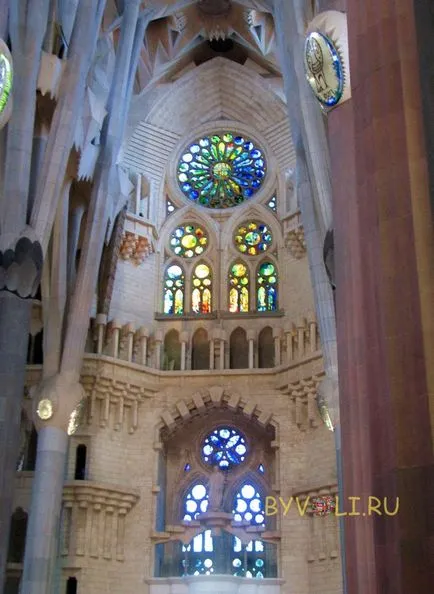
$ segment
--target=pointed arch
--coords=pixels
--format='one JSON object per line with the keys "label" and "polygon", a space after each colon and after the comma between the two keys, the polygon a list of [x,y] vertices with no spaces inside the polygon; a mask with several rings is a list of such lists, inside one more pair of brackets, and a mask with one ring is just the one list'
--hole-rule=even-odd
{"label": "pointed arch", "polygon": [[259,368],[271,368],[275,366],[274,340],[273,335],[273,329],[269,326],[267,326],[261,330],[258,337],[258,364]]}
{"label": "pointed arch", "polygon": [[276,263],[270,258],[262,260],[258,266],[256,272],[256,305],[257,311],[263,312],[266,311],[277,311],[278,307],[278,272]]}
{"label": "pointed arch", "polygon": [[231,265],[229,269],[229,286],[228,305],[230,313],[244,313],[249,311],[250,307],[250,275],[248,266],[242,259],[236,259]]}
{"label": "pointed arch", "polygon": [[230,369],[244,369],[248,368],[248,343],[246,331],[242,327],[238,327],[231,333],[230,340]]}
{"label": "pointed arch", "polygon": [[206,330],[202,328],[198,328],[195,332],[192,339],[192,370],[202,370],[209,369],[210,365],[210,344],[208,334]]}
{"label": "pointed arch", "polygon": [[165,335],[164,344],[164,359],[163,368],[166,370],[181,370],[181,344],[178,330],[172,329]]}
{"label": "pointed arch", "polygon": [[177,260],[171,260],[166,266],[164,274],[163,287],[163,313],[173,315],[183,315],[185,310],[185,270],[181,263]]}
{"label": "pointed arch", "polygon": [[191,310],[195,313],[206,314],[211,313],[213,304],[213,289],[212,285],[213,277],[211,266],[203,260],[201,260],[194,266],[192,274],[191,291]]}

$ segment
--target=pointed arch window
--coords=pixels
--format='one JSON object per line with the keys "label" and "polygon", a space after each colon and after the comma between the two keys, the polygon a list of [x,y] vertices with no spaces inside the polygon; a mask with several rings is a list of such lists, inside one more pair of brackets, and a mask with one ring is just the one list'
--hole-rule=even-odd
{"label": "pointed arch window", "polygon": [[267,261],[260,264],[257,273],[256,283],[257,303],[257,311],[277,311],[278,289],[278,278],[276,266],[271,261]]}
{"label": "pointed arch window", "polygon": [[185,280],[184,270],[177,264],[171,264],[166,270],[164,278],[164,314],[181,315],[184,313],[184,302]]}
{"label": "pointed arch window", "polygon": [[194,268],[192,282],[192,312],[197,313],[206,314],[211,313],[212,307],[212,275],[210,267],[204,263],[200,263]]}
{"label": "pointed arch window", "polygon": [[238,261],[231,266],[229,278],[229,311],[232,313],[245,312],[249,312],[249,272],[247,266],[242,261]]}

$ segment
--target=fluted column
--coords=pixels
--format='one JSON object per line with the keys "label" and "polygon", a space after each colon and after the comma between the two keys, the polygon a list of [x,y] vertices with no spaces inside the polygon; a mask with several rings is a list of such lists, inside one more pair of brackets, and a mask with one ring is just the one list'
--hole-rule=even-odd
{"label": "fluted column", "polygon": [[154,337],[154,367],[157,369],[161,369],[161,360],[163,340],[163,335],[162,331],[156,331]]}
{"label": "fluted column", "polygon": [[281,365],[281,328],[274,328],[273,330],[274,348],[274,366],[276,367]]}
{"label": "fluted column", "polygon": [[248,365],[249,369],[253,369],[254,367],[254,343],[256,334],[255,331],[250,330],[247,332],[248,348]]}

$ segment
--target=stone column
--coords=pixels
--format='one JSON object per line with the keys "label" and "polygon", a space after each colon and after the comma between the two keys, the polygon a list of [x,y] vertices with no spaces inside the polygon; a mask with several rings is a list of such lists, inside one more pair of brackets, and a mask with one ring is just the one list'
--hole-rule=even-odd
{"label": "stone column", "polygon": [[181,360],[180,365],[181,371],[182,371],[186,370],[187,366],[187,349],[188,341],[189,337],[188,332],[181,332],[180,334],[181,350]]}
{"label": "stone column", "polygon": [[144,327],[140,327],[137,333],[138,338],[139,342],[139,355],[138,362],[146,367],[147,361],[147,354],[149,334],[149,330]]}
{"label": "stone column", "polygon": [[68,286],[70,290],[74,285],[76,274],[77,252],[82,220],[85,211],[85,207],[84,203],[80,197],[74,196],[71,200],[71,209],[69,214],[68,227],[68,257],[67,272]]}
{"label": "stone column", "polygon": [[248,330],[247,334],[248,346],[248,365],[249,369],[253,369],[254,367],[254,342],[256,333],[252,330]]}
{"label": "stone column", "polygon": [[292,326],[285,326],[285,331],[284,329],[286,340],[286,363],[288,364],[293,361],[294,357],[293,348],[293,338],[292,333],[293,331]]}
{"label": "stone column", "polygon": [[107,323],[107,316],[104,314],[97,314],[96,318],[97,334],[97,354],[102,354],[104,346],[104,334]]}
{"label": "stone column", "polygon": [[215,342],[213,337],[211,337],[210,342],[210,357],[209,368],[210,370],[214,370],[215,364]]}
{"label": "stone column", "polygon": [[[297,156],[296,182],[307,249],[324,361],[325,372],[332,382],[336,383],[338,375],[335,313],[333,295],[323,261],[323,243],[326,231],[332,226],[332,196],[329,151],[325,130],[323,114],[305,78],[303,57],[306,25],[311,17],[309,5],[303,0],[274,0],[273,10],[278,50],[283,76],[292,136]],[[332,393],[333,400],[327,403],[333,423],[337,425],[339,421],[339,394],[337,390]]]}
{"label": "stone column", "polygon": [[[391,503],[400,498],[400,511],[395,517],[346,518],[346,569],[349,594],[405,594],[409,592],[428,593],[432,591],[434,564],[432,530],[434,511],[433,408],[432,404],[433,384],[433,234],[428,175],[428,154],[423,123],[419,53],[424,51],[415,29],[415,8],[420,8],[425,2],[406,0],[397,3],[384,0],[348,0],[349,47],[351,59],[352,99],[331,113],[329,120],[334,192],[336,297],[340,390],[341,394],[343,475],[345,495],[387,497]],[[432,41],[432,20],[425,23]]]}
{"label": "stone column", "polygon": [[277,367],[281,365],[281,328],[274,328],[273,330],[274,348],[274,363],[275,367]]}
{"label": "stone column", "polygon": [[21,589],[22,594],[48,594],[51,590],[53,572],[57,551],[57,541],[60,525],[60,514],[68,438],[66,431],[55,427],[47,426],[41,428],[38,433],[38,441],[37,460],[32,491],[32,500],[27,534],[24,567]]}
{"label": "stone column", "polygon": [[163,340],[163,335],[162,331],[156,331],[154,338],[155,345],[154,346],[154,367],[157,369],[161,369],[161,355]]}

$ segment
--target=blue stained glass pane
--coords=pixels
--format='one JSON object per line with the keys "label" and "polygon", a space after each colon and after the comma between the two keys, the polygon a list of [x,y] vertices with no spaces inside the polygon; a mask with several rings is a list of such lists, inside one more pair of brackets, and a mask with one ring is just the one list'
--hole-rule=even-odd
{"label": "blue stained glass pane", "polygon": [[209,434],[205,439],[202,446],[202,455],[205,462],[212,466],[217,465],[223,469],[229,469],[230,467],[238,465],[244,461],[247,453],[247,445],[245,439],[240,432],[232,428],[220,427]]}

